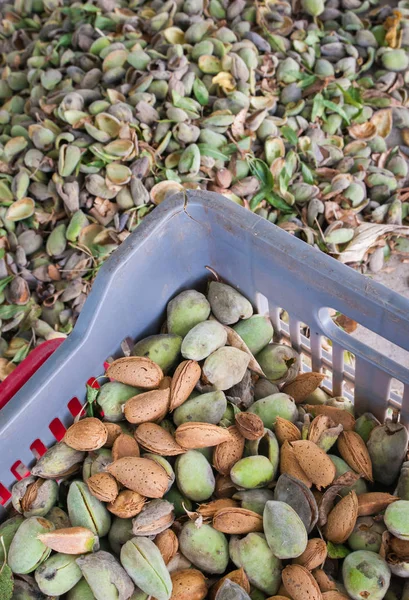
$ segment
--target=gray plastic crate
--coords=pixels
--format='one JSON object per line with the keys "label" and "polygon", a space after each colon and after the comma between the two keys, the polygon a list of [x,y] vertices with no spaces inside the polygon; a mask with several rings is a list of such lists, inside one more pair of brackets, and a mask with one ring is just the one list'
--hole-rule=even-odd
{"label": "gray plastic crate", "polygon": [[[217,194],[192,191],[185,196],[176,196],[155,209],[102,267],[72,334],[0,413],[0,494],[7,502],[9,489],[17,478],[21,478],[34,461],[36,454],[53,443],[71,423],[79,405],[85,398],[85,384],[90,377],[102,374],[107,357],[118,355],[121,341],[128,336],[137,339],[157,331],[163,320],[168,300],[183,289],[204,286],[209,276],[206,265],[210,266],[226,281],[235,286],[251,299],[259,312],[270,314],[277,336],[288,340],[310,360],[313,370],[326,369],[328,373],[327,385],[334,395],[342,395],[344,382],[355,387],[355,401],[358,412],[371,411],[382,419],[388,406],[400,406],[401,398],[389,396],[391,377],[405,384],[401,408],[401,420],[409,422],[409,364],[399,365],[336,327],[329,316],[327,307],[340,311],[390,341],[409,351],[409,301],[397,294],[363,276]],[[355,370],[343,367],[344,350],[352,352],[356,357]],[[322,350],[322,335],[332,340],[332,352]],[[310,327],[310,339],[303,337],[300,332],[301,322]],[[289,325],[280,320],[280,308],[288,312]]]}

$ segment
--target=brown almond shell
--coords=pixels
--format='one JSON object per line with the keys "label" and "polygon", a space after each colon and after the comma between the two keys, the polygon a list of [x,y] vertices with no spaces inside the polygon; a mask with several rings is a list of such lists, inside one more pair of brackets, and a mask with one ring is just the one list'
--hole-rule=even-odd
{"label": "brown almond shell", "polygon": [[280,452],[280,472],[290,475],[298,479],[304,483],[308,488],[312,488],[312,482],[307,475],[303,470],[300,465],[296,457],[295,452],[291,444],[286,440],[281,447]]}
{"label": "brown almond shell", "polygon": [[353,430],[355,425],[355,420],[353,416],[346,410],[330,406],[324,405],[310,405],[308,404],[304,407],[307,412],[312,414],[313,416],[317,416],[322,414],[330,417],[335,424],[336,425],[342,425],[344,430],[347,431]]}
{"label": "brown almond shell", "polygon": [[65,433],[63,440],[65,444],[76,450],[83,451],[92,451],[97,450],[104,446],[108,437],[108,431],[103,422],[99,419],[92,417],[87,417],[78,421],[69,427]]}
{"label": "brown almond shell", "polygon": [[213,528],[223,533],[234,535],[242,535],[254,532],[263,532],[263,519],[261,515],[250,510],[242,508],[232,508],[230,507],[219,510],[213,517]]}
{"label": "brown almond shell", "polygon": [[244,438],[248,440],[256,440],[264,435],[264,424],[261,418],[257,414],[249,413],[242,412],[235,415],[235,420],[236,426],[239,431]]}
{"label": "brown almond shell", "polygon": [[301,403],[320,386],[325,377],[323,374],[314,372],[309,372],[300,374],[291,382],[284,386],[283,392],[291,396],[297,404]]}
{"label": "brown almond shell", "polygon": [[209,600],[215,600],[217,592],[223,584],[226,579],[228,579],[241,587],[249,594],[250,592],[250,584],[247,576],[243,568],[239,568],[230,572],[217,581],[211,588],[209,592]]}
{"label": "brown almond shell", "polygon": [[114,501],[107,504],[107,509],[116,516],[124,519],[133,517],[141,512],[146,502],[146,498],[137,492],[130,490],[121,490]]}
{"label": "brown almond shell", "polygon": [[170,432],[166,431],[165,429],[154,423],[142,423],[135,431],[134,436],[138,444],[150,452],[155,454],[159,454],[163,456],[175,456],[184,453],[186,450],[180,446]]}
{"label": "brown almond shell", "polygon": [[166,530],[160,533],[155,537],[154,542],[158,548],[164,560],[165,564],[168,564],[172,558],[176,555],[179,545],[178,538],[174,532],[170,529],[166,529]]}
{"label": "brown almond shell", "polygon": [[340,434],[337,442],[339,451],[341,456],[354,471],[373,483],[372,462],[367,447],[360,435],[354,431],[345,431]]}
{"label": "brown almond shell", "polygon": [[154,389],[158,387],[163,377],[162,369],[157,364],[147,357],[129,356],[131,357],[123,357],[116,360],[111,363],[106,372],[107,377],[124,384],[144,389]]}
{"label": "brown almond shell", "polygon": [[118,496],[119,490],[117,482],[113,476],[105,472],[101,472],[93,475],[87,479],[86,483],[92,495],[102,502],[113,502],[116,498]]}
{"label": "brown almond shell", "polygon": [[223,442],[215,446],[213,453],[213,464],[218,472],[224,475],[229,475],[231,469],[243,456],[245,444],[245,440],[239,430],[236,426],[231,426],[226,430],[230,433],[231,437],[230,441]]}
{"label": "brown almond shell", "polygon": [[326,543],[323,539],[319,538],[313,538],[308,541],[307,546],[304,552],[298,557],[293,560],[293,564],[298,564],[305,567],[310,571],[318,567],[324,563],[327,556],[327,547]]}
{"label": "brown almond shell", "polygon": [[326,525],[324,527],[324,535],[327,540],[335,544],[341,544],[345,542],[352,533],[355,526],[358,515],[358,499],[354,490],[340,500],[331,511],[328,516]]}
{"label": "brown almond shell", "polygon": [[172,411],[183,404],[189,397],[201,377],[201,368],[197,361],[191,360],[186,360],[178,365],[172,378],[170,388],[170,405],[169,410]]}
{"label": "brown almond shell", "polygon": [[322,594],[317,582],[309,570],[300,565],[292,564],[284,568],[282,575],[283,584],[293,600],[322,600]]}
{"label": "brown almond shell", "polygon": [[125,403],[123,408],[125,419],[132,424],[139,424],[147,422],[155,422],[165,417],[168,411],[169,406],[170,392],[169,388],[165,389],[159,390],[152,390],[135,396],[131,398]]}
{"label": "brown almond shell", "polygon": [[385,492],[369,492],[358,495],[358,516],[367,516],[376,515],[384,511],[391,504],[400,499],[397,497]]}
{"label": "brown almond shell", "polygon": [[277,416],[275,421],[274,432],[277,438],[279,445],[283,445],[285,441],[289,442],[296,441],[301,439],[301,433],[298,427],[293,423],[281,417]]}
{"label": "brown almond shell", "polygon": [[336,474],[336,470],[334,464],[325,452],[315,444],[307,440],[300,440],[291,443],[296,458],[300,466],[307,476],[310,481],[319,489],[326,487],[332,483]]}
{"label": "brown almond shell", "polygon": [[128,489],[137,492],[141,495],[150,498],[162,498],[167,490],[169,482],[169,477],[165,470],[156,462],[145,458],[133,457],[125,457],[111,463],[106,468],[109,473],[114,476],[116,480]]}
{"label": "brown almond shell", "polygon": [[186,449],[192,449],[216,446],[233,438],[227,429],[212,424],[200,422],[185,422],[176,429],[175,436],[176,442],[182,447]]}

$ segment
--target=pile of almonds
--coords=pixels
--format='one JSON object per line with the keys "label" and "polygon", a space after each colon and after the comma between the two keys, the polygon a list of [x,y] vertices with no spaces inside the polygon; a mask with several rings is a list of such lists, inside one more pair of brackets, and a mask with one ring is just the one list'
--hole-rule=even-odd
{"label": "pile of almonds", "polygon": [[253,307],[236,289],[219,282],[210,282],[207,297],[193,289],[183,292],[169,302],[166,323],[161,333],[138,341],[128,354],[109,363],[100,391],[89,396],[83,415],[67,430],[63,441],[51,447],[36,463],[29,477],[15,484],[11,493],[15,513],[0,526],[4,567],[0,575],[1,600],[61,597],[70,600],[286,600],[409,600],[409,574],[409,493],[408,430],[394,418],[381,423],[371,414],[355,415],[353,405],[344,397],[331,398],[322,387],[324,374],[301,371],[301,357],[288,345],[271,342],[274,332],[268,317],[253,314]]}

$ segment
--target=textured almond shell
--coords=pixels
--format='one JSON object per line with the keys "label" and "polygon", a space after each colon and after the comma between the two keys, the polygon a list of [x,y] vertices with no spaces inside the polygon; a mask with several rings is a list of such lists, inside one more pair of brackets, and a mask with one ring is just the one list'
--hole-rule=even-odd
{"label": "textured almond shell", "polygon": [[336,582],[322,569],[314,569],[312,574],[317,582],[322,593],[329,591],[336,591]]}
{"label": "textured almond shell", "polygon": [[170,392],[169,388],[166,389],[149,391],[135,396],[129,399],[124,405],[123,409],[125,418],[129,423],[136,424],[140,424],[146,422],[152,422],[157,421],[166,416],[169,406]]}
{"label": "textured almond shell", "polygon": [[280,445],[281,445],[286,441],[290,442],[300,440],[301,438],[301,433],[297,426],[293,423],[281,417],[277,416],[275,421],[274,432]]}
{"label": "textured almond shell", "polygon": [[232,437],[228,430],[213,424],[198,422],[189,422],[181,424],[176,430],[175,437],[177,443],[184,448],[188,449],[192,449],[215,446],[224,442],[232,440]]}
{"label": "textured almond shell", "polygon": [[119,492],[118,485],[114,477],[108,473],[104,472],[100,472],[93,475],[87,479],[86,483],[92,495],[102,502],[113,502],[116,498]]}
{"label": "textured almond shell", "polygon": [[207,595],[207,591],[206,580],[203,574],[199,570],[193,569],[184,569],[186,570],[177,571],[171,574],[172,586],[172,595],[170,600],[204,600]]}
{"label": "textured almond shell", "polygon": [[308,477],[301,467],[296,457],[294,450],[292,446],[289,442],[285,441],[281,447],[280,454],[280,472],[290,475],[298,479],[304,483],[308,488],[312,488],[312,481]]}
{"label": "textured almond shell", "polygon": [[298,564],[306,568],[311,571],[312,570],[323,564],[327,556],[327,546],[324,540],[320,538],[313,538],[308,541],[307,546],[304,552],[298,557],[292,560],[294,564]]}
{"label": "textured almond shell", "polygon": [[349,600],[349,596],[347,596],[341,593],[336,590],[329,590],[331,591],[324,592],[322,596],[323,600]]}
{"label": "textured almond shell", "polygon": [[201,367],[195,360],[186,360],[179,364],[175,371],[171,382],[170,391],[170,405],[169,410],[172,411],[183,404],[189,397],[201,377]]}
{"label": "textured almond shell", "polygon": [[311,573],[304,566],[294,564],[286,566],[282,573],[282,579],[285,587],[293,600],[322,600],[322,595],[319,586]]}
{"label": "textured almond shell", "polygon": [[241,568],[236,570],[232,571],[220,579],[214,584],[210,590],[209,595],[209,600],[215,600],[217,592],[227,578],[238,585],[240,585],[249,595],[250,591],[250,584],[246,574],[243,568]]}
{"label": "textured almond shell", "polygon": [[334,407],[325,405],[310,405],[306,404],[304,408],[309,413],[315,416],[322,414],[329,416],[336,425],[341,424],[346,432],[354,429],[355,424],[355,420],[353,416],[348,411]]}
{"label": "textured almond shell", "polygon": [[229,475],[232,467],[242,458],[245,445],[245,440],[236,426],[231,426],[226,430],[230,433],[231,437],[229,441],[218,444],[214,449],[213,454],[213,462],[214,466],[218,472],[224,475]]}
{"label": "textured almond shell", "polygon": [[67,445],[76,450],[83,451],[91,451],[99,449],[106,443],[108,436],[108,432],[103,422],[97,418],[91,417],[87,417],[73,424],[66,432],[62,441]]}
{"label": "textured almond shell", "polygon": [[158,387],[158,389],[170,389],[171,385],[172,378],[169,376],[165,376],[160,383]]}
{"label": "textured almond shell", "polygon": [[197,511],[204,519],[212,519],[217,512],[223,509],[228,508],[235,508],[239,506],[238,503],[230,498],[221,498],[204,504],[200,504]]}
{"label": "textured almond shell", "polygon": [[336,544],[342,544],[349,538],[355,526],[358,515],[358,499],[354,490],[338,502],[328,515],[327,522],[324,528],[324,534],[327,540]]}
{"label": "textured almond shell", "polygon": [[264,424],[262,420],[258,415],[251,413],[246,413],[242,412],[235,415],[236,426],[239,431],[244,438],[248,440],[256,440],[264,435]]}
{"label": "textured almond shell", "polygon": [[234,535],[247,534],[253,532],[263,532],[263,521],[262,516],[250,510],[242,508],[223,508],[214,515],[213,522],[213,528],[224,533]]}
{"label": "textured almond shell", "polygon": [[139,457],[140,455],[139,447],[136,441],[132,436],[127,434],[121,433],[116,439],[112,447],[112,456],[113,462],[121,458],[129,456],[134,456]]}
{"label": "textured almond shell", "polygon": [[399,499],[399,498],[388,493],[380,492],[370,492],[358,495],[358,516],[367,516],[376,515],[383,511],[391,504]]}
{"label": "textured almond shell", "polygon": [[306,474],[309,480],[316,485],[318,490],[331,484],[335,477],[336,471],[334,464],[325,452],[315,444],[307,440],[298,441],[290,443],[294,451],[295,455],[302,469]]}
{"label": "textured almond shell", "polygon": [[118,423],[104,422],[108,434],[106,444],[105,442],[104,447],[108,448],[112,448],[112,446],[116,438],[122,433],[122,429]]}
{"label": "textured almond shell", "polygon": [[167,529],[159,534],[155,537],[154,543],[158,548],[164,560],[165,564],[168,564],[172,558],[176,555],[179,545],[177,536],[171,529]]}
{"label": "textured almond shell", "polygon": [[131,356],[117,359],[109,366],[106,372],[106,376],[114,380],[128,385],[145,389],[154,389],[158,387],[163,377],[162,369],[150,359],[146,357],[137,357]]}
{"label": "textured almond shell", "polygon": [[291,382],[284,386],[283,392],[291,396],[297,404],[302,402],[312,393],[316,390],[325,378],[325,375],[320,373],[310,372],[300,374]]}
{"label": "textured almond shell", "polygon": [[369,453],[365,443],[359,434],[353,431],[345,431],[340,434],[337,442],[339,451],[342,457],[353,470],[373,483],[372,465]]}
{"label": "textured almond shell", "polygon": [[162,498],[166,492],[169,482],[169,478],[167,473],[160,465],[153,461],[145,458],[131,457],[126,457],[118,460],[112,463],[107,466],[107,471],[113,475],[117,481],[129,489],[149,498]]}
{"label": "textured almond shell", "polygon": [[165,456],[173,456],[185,453],[185,449],[180,446],[169,432],[155,423],[142,423],[136,430],[134,435],[137,442],[146,449],[153,453]]}
{"label": "textured almond shell", "polygon": [[214,494],[216,498],[230,498],[237,492],[237,488],[233,483],[229,476],[227,476],[217,473],[215,480],[215,490]]}
{"label": "textured almond shell", "polygon": [[113,514],[121,518],[132,518],[141,512],[146,502],[146,498],[137,492],[129,490],[122,490],[118,495],[114,502],[107,504],[107,509]]}

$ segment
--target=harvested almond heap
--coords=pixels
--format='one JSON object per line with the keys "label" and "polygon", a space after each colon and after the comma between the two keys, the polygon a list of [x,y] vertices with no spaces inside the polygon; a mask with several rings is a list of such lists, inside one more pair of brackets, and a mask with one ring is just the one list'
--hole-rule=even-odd
{"label": "harvested almond heap", "polygon": [[301,357],[289,346],[272,342],[274,330],[267,316],[253,314],[252,304],[233,287],[213,280],[206,296],[194,290],[183,291],[169,302],[163,332],[138,341],[127,355],[110,363],[99,391],[90,390],[84,414],[67,430],[63,441],[51,447],[38,461],[27,478],[13,485],[12,502],[15,513],[0,526],[0,553],[5,563],[0,575],[0,600],[59,597],[68,600],[283,600],[408,600],[409,592],[409,491],[408,432],[402,424],[388,419],[383,425],[371,414],[355,415],[353,406],[345,397],[331,398],[321,387],[324,377],[321,373],[300,373]]}

